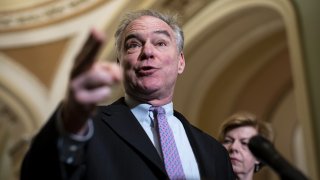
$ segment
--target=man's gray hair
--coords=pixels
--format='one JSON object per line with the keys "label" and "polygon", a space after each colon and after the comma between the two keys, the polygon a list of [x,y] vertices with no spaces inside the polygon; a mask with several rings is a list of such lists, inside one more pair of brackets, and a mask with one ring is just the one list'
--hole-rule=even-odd
{"label": "man's gray hair", "polygon": [[140,10],[138,11],[130,12],[124,15],[122,20],[121,20],[119,25],[115,33],[115,40],[116,54],[118,58],[122,50],[121,43],[123,36],[124,31],[131,22],[143,16],[150,16],[158,18],[167,23],[173,30],[175,34],[176,41],[179,52],[182,52],[184,44],[184,35],[182,30],[178,23],[177,18],[177,16],[175,15],[164,14],[153,10]]}

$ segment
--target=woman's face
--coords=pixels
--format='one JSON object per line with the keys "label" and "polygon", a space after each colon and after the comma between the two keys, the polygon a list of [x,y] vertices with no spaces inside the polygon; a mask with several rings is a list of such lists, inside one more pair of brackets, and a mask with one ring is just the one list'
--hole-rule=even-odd
{"label": "woman's face", "polygon": [[257,135],[257,130],[254,128],[250,126],[244,126],[242,127],[238,127],[227,132],[224,139],[223,144],[224,146],[228,151],[231,161],[233,169],[233,170],[238,177],[245,176],[249,176],[247,175],[253,176],[254,171],[254,167],[258,162],[255,158],[250,151],[248,147],[248,143],[251,137],[255,135]]}

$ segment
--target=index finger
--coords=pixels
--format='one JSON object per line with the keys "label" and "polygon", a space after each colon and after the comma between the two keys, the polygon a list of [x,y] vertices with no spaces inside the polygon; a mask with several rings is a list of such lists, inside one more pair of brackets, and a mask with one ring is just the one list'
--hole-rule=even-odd
{"label": "index finger", "polygon": [[91,68],[91,67],[94,63],[96,59],[96,56],[103,44],[105,39],[104,34],[94,29],[91,32],[84,45],[78,54],[75,60],[73,68],[71,72],[71,79],[75,78],[75,77]]}

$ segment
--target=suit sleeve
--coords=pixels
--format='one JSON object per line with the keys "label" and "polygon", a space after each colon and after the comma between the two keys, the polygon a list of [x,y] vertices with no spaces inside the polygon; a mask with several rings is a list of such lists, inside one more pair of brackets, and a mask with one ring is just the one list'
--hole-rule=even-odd
{"label": "suit sleeve", "polygon": [[59,107],[53,114],[49,120],[34,138],[28,151],[23,161],[21,169],[20,179],[23,180],[46,179],[50,180],[65,179],[81,179],[85,171],[84,154],[83,156],[86,146],[86,142],[79,143],[70,139],[63,137],[57,127],[57,121],[59,117]]}

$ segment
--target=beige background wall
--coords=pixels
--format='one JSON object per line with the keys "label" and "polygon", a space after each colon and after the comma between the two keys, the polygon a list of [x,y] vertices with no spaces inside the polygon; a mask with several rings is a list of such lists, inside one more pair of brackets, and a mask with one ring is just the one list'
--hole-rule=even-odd
{"label": "beige background wall", "polygon": [[[105,32],[109,40],[100,53],[101,60],[114,61],[113,46],[114,41],[112,36],[119,17],[124,11],[145,8],[149,8],[177,12],[181,15],[181,23],[185,32],[185,54],[187,65],[186,70],[178,81],[174,100],[175,108],[187,116],[190,122],[215,137],[221,122],[228,116],[240,110],[252,111],[262,120],[271,122],[276,132],[275,147],[291,162],[312,179],[319,179],[319,141],[320,117],[319,113],[320,93],[318,80],[319,74],[319,35],[318,31],[319,3],[315,1],[306,2],[281,0],[218,0],[214,1],[208,0],[162,0],[158,1],[148,0],[78,0],[62,1],[44,0],[40,1],[26,0],[4,1],[0,0],[0,144],[0,179],[18,179],[21,160],[33,136],[45,122],[64,95],[69,72],[74,58],[93,26]],[[265,168],[254,177],[260,179],[278,179],[277,175],[269,168]],[[122,95],[122,90],[118,87],[112,100]]]}

